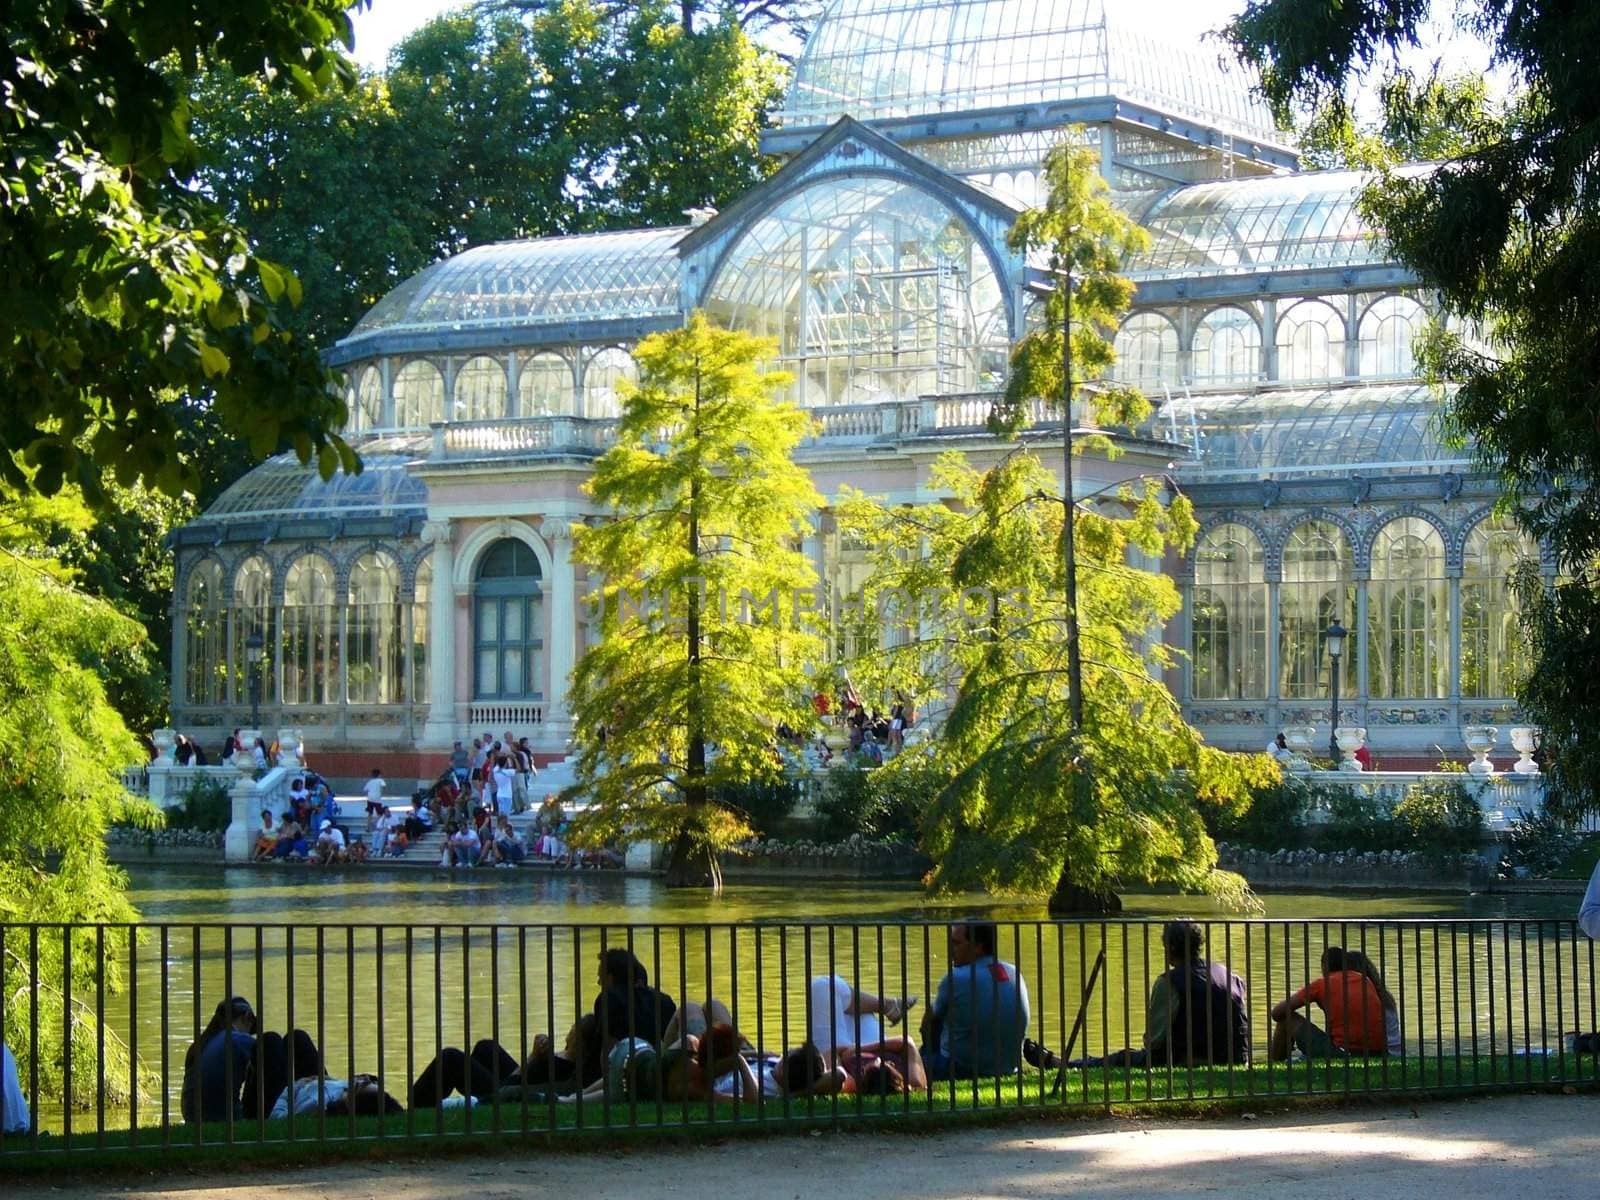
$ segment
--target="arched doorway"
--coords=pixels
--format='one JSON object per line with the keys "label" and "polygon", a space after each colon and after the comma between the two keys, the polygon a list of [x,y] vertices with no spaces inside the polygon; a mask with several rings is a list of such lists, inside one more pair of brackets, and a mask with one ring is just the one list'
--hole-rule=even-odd
{"label": "arched doorway", "polygon": [[531,548],[516,538],[503,538],[489,547],[479,562],[473,589],[474,697],[480,700],[542,699],[542,677],[539,660],[543,647],[541,574],[538,559]]}

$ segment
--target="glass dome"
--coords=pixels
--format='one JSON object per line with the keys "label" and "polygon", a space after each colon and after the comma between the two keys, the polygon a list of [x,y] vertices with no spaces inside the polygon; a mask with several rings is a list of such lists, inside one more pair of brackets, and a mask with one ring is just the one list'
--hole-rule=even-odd
{"label": "glass dome", "polygon": [[674,248],[687,226],[491,244],[470,249],[421,271],[384,297],[356,326],[351,336],[416,328],[522,326],[589,320],[622,319],[676,314],[679,310],[680,260]]}
{"label": "glass dome", "polygon": [[1007,303],[989,258],[963,222],[937,198],[907,183],[884,176],[824,180],[795,193],[750,227],[733,246],[709,287],[704,307],[720,324],[779,339],[781,364],[794,374],[793,398],[807,407],[914,399],[923,394],[992,390],[1000,384],[1009,351]]}
{"label": "glass dome", "polygon": [[1282,142],[1266,104],[1251,93],[1252,77],[1244,68],[1222,63],[1219,53],[1167,45],[1139,31],[1156,23],[1155,14],[1126,1],[1109,20],[1104,0],[833,0],[807,42],[778,122],[788,127],[822,126],[847,114],[863,121],[987,110],[1109,96],[1144,104],[1169,115],[1195,119],[1250,141]]}
{"label": "glass dome", "polygon": [[1165,192],[1129,212],[1150,233],[1151,247],[1128,263],[1127,273],[1135,279],[1241,273],[1312,267],[1390,264],[1394,258],[1359,213],[1356,198],[1371,176],[1361,172],[1329,171],[1190,185]]}
{"label": "glass dome", "polygon": [[233,521],[286,518],[315,518],[349,516],[389,517],[425,514],[428,498],[427,487],[405,467],[426,454],[431,443],[430,437],[382,438],[361,444],[360,453],[364,468],[358,476],[340,472],[323,481],[314,464],[302,464],[294,453],[281,454],[260,464],[228,488],[204,514],[204,520]]}

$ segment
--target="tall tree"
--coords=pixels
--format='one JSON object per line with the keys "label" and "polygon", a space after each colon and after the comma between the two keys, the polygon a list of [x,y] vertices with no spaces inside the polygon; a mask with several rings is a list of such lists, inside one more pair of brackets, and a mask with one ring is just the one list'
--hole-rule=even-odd
{"label": "tall tree", "polygon": [[790,455],[811,424],[802,411],[778,398],[789,376],[763,367],[777,352],[774,341],[717,329],[696,312],[685,328],[648,337],[635,350],[642,382],[625,400],[614,445],[598,461],[586,488],[613,516],[601,524],[576,531],[575,556],[601,584],[591,592],[601,638],[577,663],[572,687],[580,791],[594,802],[578,823],[577,837],[591,841],[649,839],[670,845],[669,885],[721,887],[717,854],[750,833],[743,817],[714,799],[719,789],[777,779],[784,767],[776,745],[778,725],[804,730],[814,722],[808,673],[823,652],[815,601],[816,574],[799,546],[821,502],[817,492]]}
{"label": "tall tree", "polygon": [[[127,922],[135,916],[123,893],[124,877],[106,861],[104,833],[113,820],[155,824],[159,817],[147,803],[131,799],[121,784],[120,771],[145,757],[108,699],[102,679],[115,659],[149,650],[142,628],[107,604],[80,591],[48,542],[54,530],[91,531],[95,517],[69,488],[47,501],[35,495],[0,492],[0,781],[0,924]],[[70,934],[43,930],[37,973],[27,959],[27,939],[11,937],[3,945],[8,980],[38,980],[33,987],[8,986],[0,996],[9,1029],[28,1026],[32,1001],[38,1000],[40,1047],[49,1048],[33,1065],[28,1046],[12,1039],[26,1073],[36,1064],[45,1095],[64,1097],[60,1047],[70,1037],[76,1069],[70,1103],[83,1108],[93,1103],[99,1019],[80,999],[67,1005],[65,943],[73,943],[73,989],[79,997],[93,994],[97,961],[93,929],[84,927]],[[126,1048],[113,1033],[107,1038],[106,1074],[112,1102],[127,1097],[122,1087],[130,1078]],[[107,939],[105,985],[112,994],[119,987],[124,935],[113,929]]]}
{"label": "tall tree", "polygon": [[7,50],[0,57],[0,98],[8,128],[0,189],[0,386],[8,399],[0,419],[0,480],[13,490],[52,494],[73,480],[94,503],[104,503],[103,471],[178,495],[198,477],[193,453],[180,442],[173,393],[207,394],[236,431],[264,453],[284,441],[328,471],[356,463],[336,434],[345,413],[313,348],[281,327],[274,302],[297,298],[297,285],[269,261],[257,258],[240,230],[187,185],[194,158],[183,79],[204,66],[223,64],[305,97],[353,80],[353,68],[335,43],[351,38],[344,0],[307,0],[264,6],[245,0],[176,0],[156,6],[92,0],[40,0],[6,9]]}
{"label": "tall tree", "polygon": [[1196,527],[1188,504],[1180,497],[1164,504],[1160,480],[1119,493],[1131,516],[1119,519],[1080,504],[1078,514],[1078,607],[1084,698],[1081,731],[1072,729],[1061,542],[1063,510],[1053,477],[1033,454],[1021,449],[981,476],[954,453],[939,460],[930,483],[951,501],[900,509],[856,494],[841,507],[841,524],[878,550],[860,611],[867,621],[888,617],[904,634],[851,665],[852,675],[870,689],[891,688],[924,701],[956,697],[932,750],[945,783],[930,800],[921,842],[936,864],[928,880],[936,889],[1048,898],[1057,911],[1116,911],[1118,890],[1140,884],[1172,885],[1243,905],[1248,897],[1242,878],[1216,869],[1216,851],[1201,819],[1199,802],[1235,810],[1278,769],[1263,757],[1227,754],[1204,745],[1159,677],[1177,656],[1159,640],[1159,629],[1180,608],[1181,598],[1168,576],[1128,566],[1130,552],[1156,557],[1191,544]]}
{"label": "tall tree", "polygon": [[520,17],[479,9],[438,17],[397,45],[385,73],[303,105],[254,79],[216,71],[199,82],[194,99],[195,137],[203,152],[195,183],[248,231],[253,247],[292,268],[304,283],[305,301],[289,320],[323,347],[344,336],[377,299],[434,261],[487,242],[682,221],[685,208],[729,204],[774,167],[758,151],[758,136],[779,93],[779,65],[728,19],[685,35],[663,3],[631,6],[614,15],[589,0],[566,0]]}
{"label": "tall tree", "polygon": [[[1592,486],[1600,462],[1600,310],[1600,195],[1594,185],[1595,146],[1600,140],[1600,89],[1593,85],[1593,64],[1600,53],[1600,12],[1593,5],[1537,3],[1533,0],[1461,0],[1456,22],[1475,33],[1522,89],[1494,119],[1483,121],[1429,173],[1391,173],[1363,201],[1398,257],[1436,291],[1447,322],[1425,347],[1424,363],[1437,378],[1456,384],[1446,413],[1454,431],[1472,441],[1485,467],[1500,474],[1507,506],[1555,548],[1568,581],[1534,610],[1536,658],[1522,702],[1548,732],[1553,793],[1573,809],[1600,810],[1600,699],[1594,696],[1592,663],[1600,656],[1600,626],[1592,618],[1600,588],[1600,490]],[[1261,70],[1264,93],[1284,114],[1297,102],[1349,118],[1354,89],[1367,68],[1393,62],[1401,49],[1425,44],[1429,6],[1416,0],[1363,0],[1332,7],[1320,0],[1256,0],[1225,31],[1242,56]]]}

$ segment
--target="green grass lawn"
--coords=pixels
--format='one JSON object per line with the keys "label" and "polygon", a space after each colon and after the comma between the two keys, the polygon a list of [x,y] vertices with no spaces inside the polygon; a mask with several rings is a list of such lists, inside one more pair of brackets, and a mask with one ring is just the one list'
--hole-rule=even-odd
{"label": "green grass lawn", "polygon": [[296,1161],[417,1153],[477,1152],[496,1146],[619,1143],[797,1129],[848,1123],[912,1128],[1025,1115],[1090,1116],[1153,1106],[1200,1115],[1270,1106],[1378,1098],[1395,1093],[1440,1095],[1513,1088],[1600,1086],[1600,1065],[1594,1057],[1433,1056],[1167,1071],[1068,1071],[1061,1094],[1050,1097],[1054,1075],[1034,1072],[997,1081],[936,1084],[930,1092],[904,1097],[841,1096],[748,1104],[548,1102],[426,1110],[380,1118],[299,1118],[289,1121],[223,1123],[110,1131],[100,1136],[79,1117],[70,1141],[57,1135],[40,1138],[37,1151],[26,1140],[7,1136],[0,1151],[0,1175],[61,1169],[88,1170],[190,1166],[238,1167],[282,1162],[284,1143],[294,1140]]}

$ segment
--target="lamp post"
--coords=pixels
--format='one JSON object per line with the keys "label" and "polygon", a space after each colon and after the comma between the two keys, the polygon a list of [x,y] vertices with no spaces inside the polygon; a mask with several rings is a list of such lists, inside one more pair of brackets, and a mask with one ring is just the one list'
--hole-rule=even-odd
{"label": "lamp post", "polygon": [[1331,704],[1330,750],[1332,758],[1337,762],[1340,755],[1337,738],[1339,719],[1340,678],[1344,645],[1348,632],[1335,616],[1325,631],[1324,636],[1330,662]]}
{"label": "lamp post", "polygon": [[259,710],[262,695],[262,659],[264,647],[264,641],[259,630],[252,630],[247,637],[245,644],[248,662],[248,691],[251,708],[251,729],[260,729]]}

